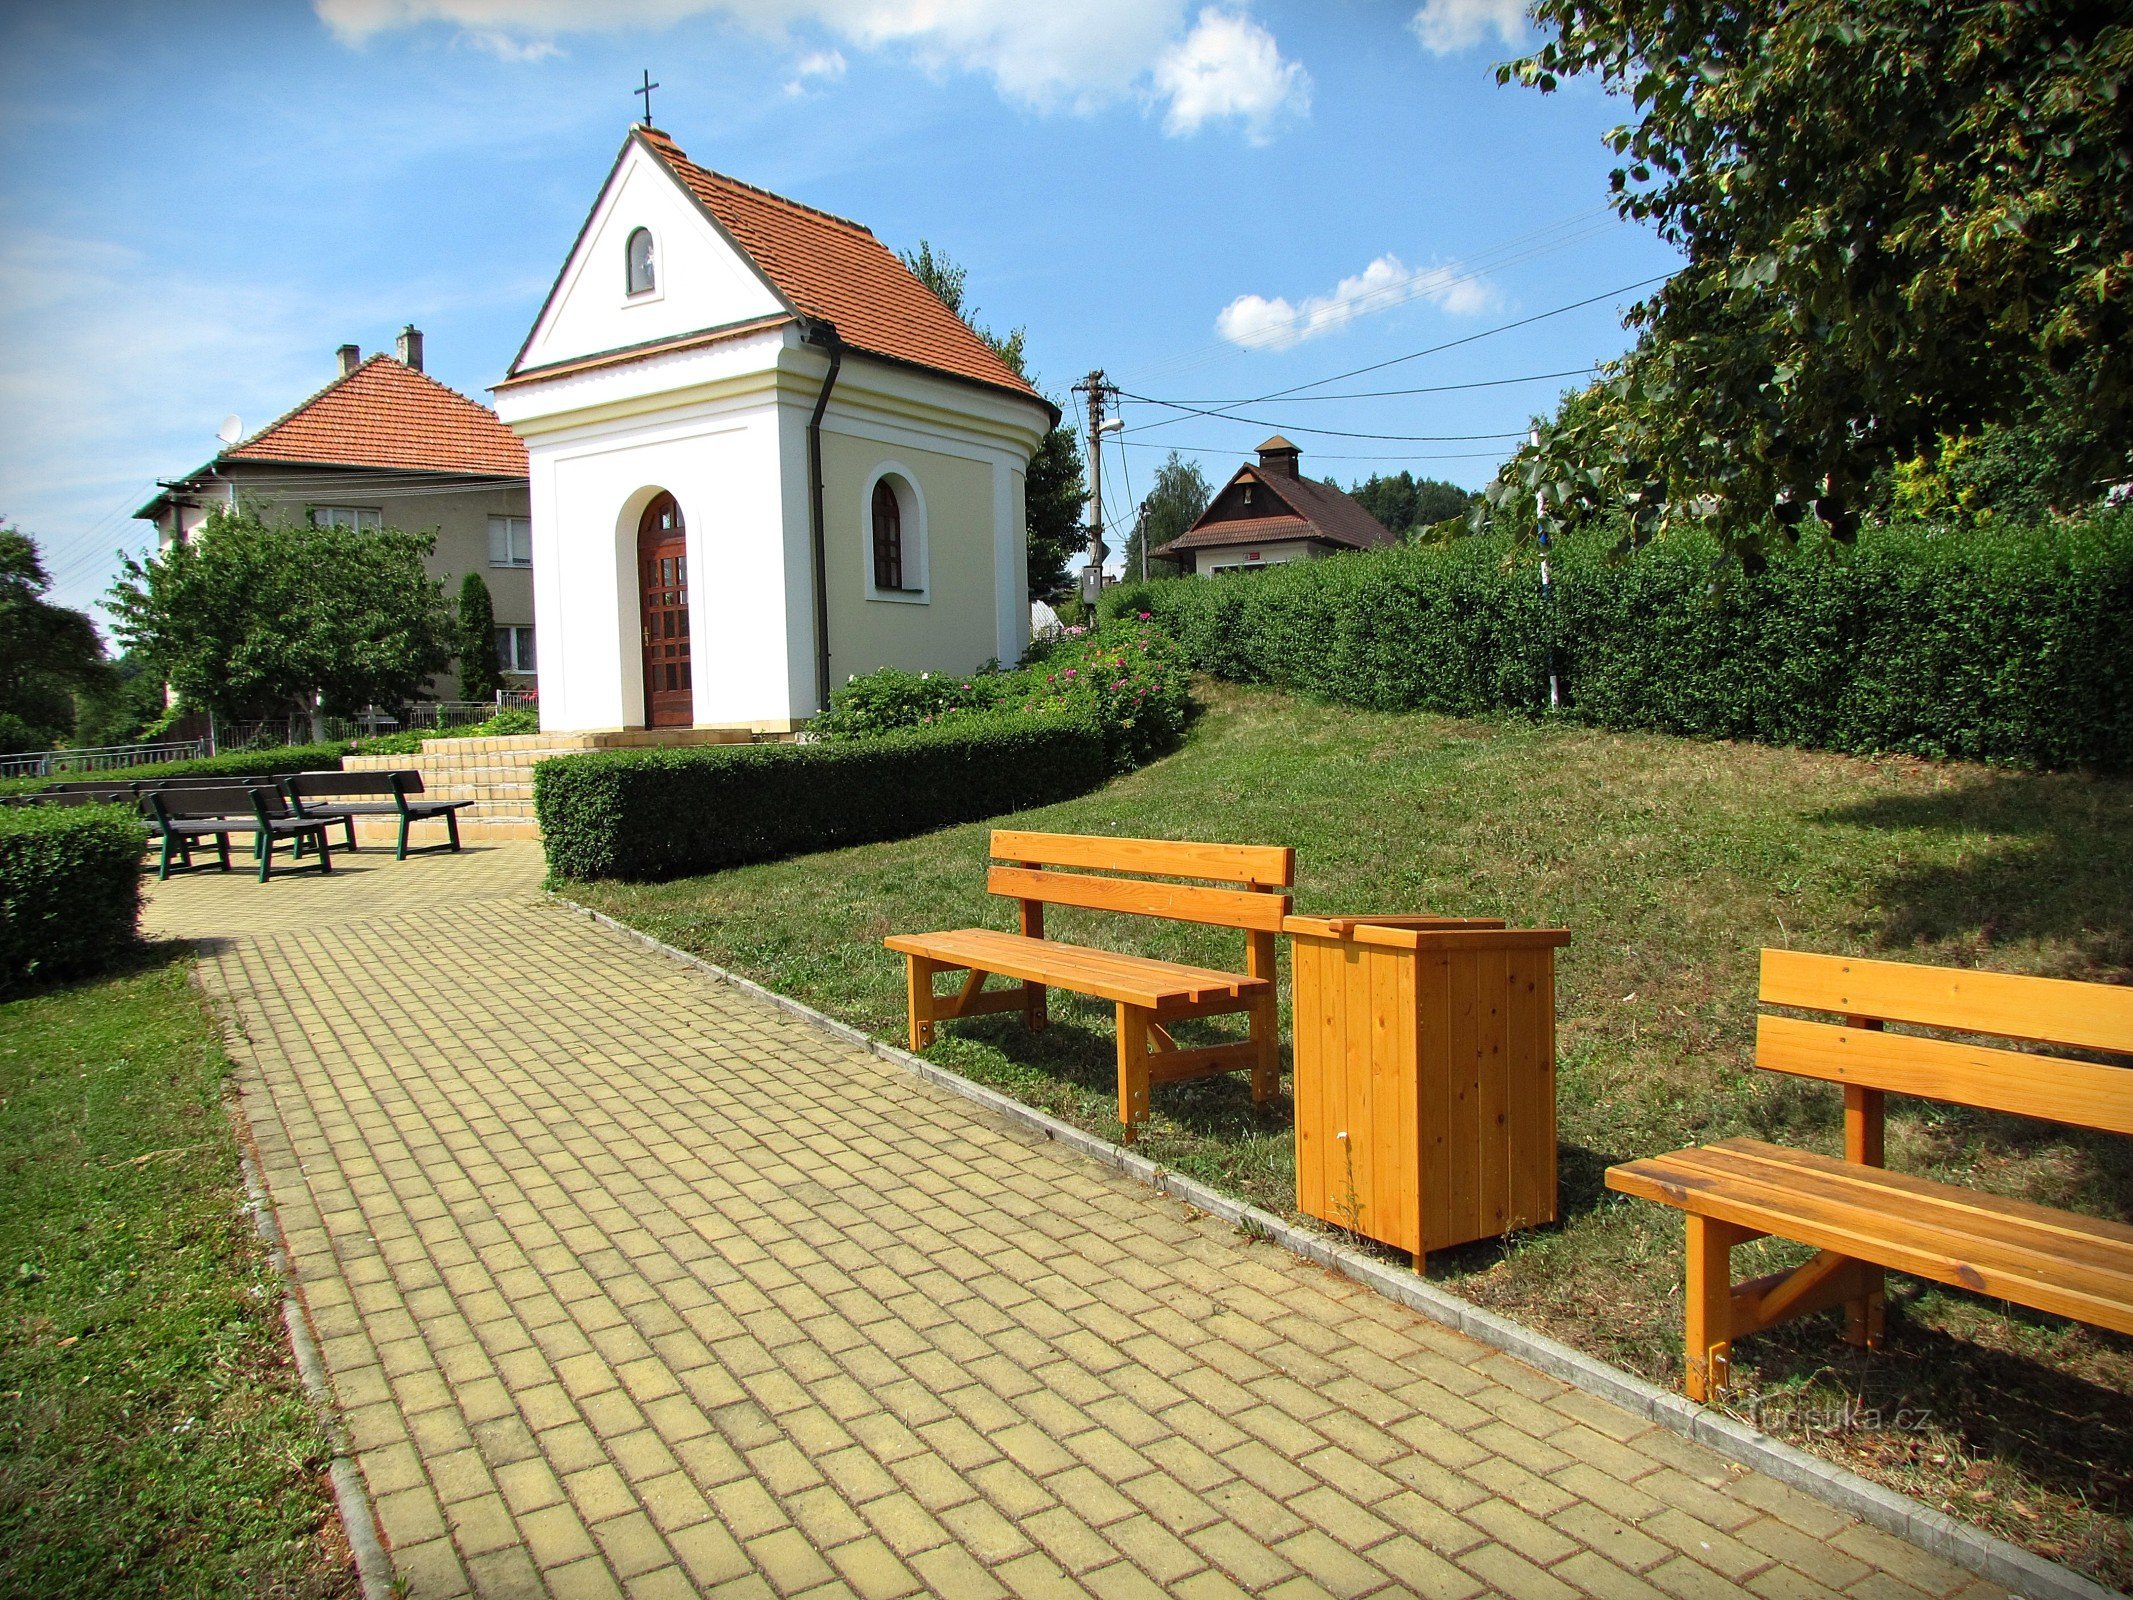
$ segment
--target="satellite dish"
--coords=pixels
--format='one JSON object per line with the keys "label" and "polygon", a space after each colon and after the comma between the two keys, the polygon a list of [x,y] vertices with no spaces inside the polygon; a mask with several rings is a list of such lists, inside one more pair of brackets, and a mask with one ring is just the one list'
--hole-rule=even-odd
{"label": "satellite dish", "polygon": [[244,436],[240,417],[234,413],[225,417],[216,436],[225,444],[235,444]]}

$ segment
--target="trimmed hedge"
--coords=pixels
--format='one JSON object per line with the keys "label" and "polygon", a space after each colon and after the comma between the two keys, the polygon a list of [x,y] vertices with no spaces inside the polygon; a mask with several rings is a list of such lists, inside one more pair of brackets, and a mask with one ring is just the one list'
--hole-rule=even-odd
{"label": "trimmed hedge", "polygon": [[549,869],[556,878],[657,881],[820,849],[890,839],[1064,799],[1100,786],[1110,773],[1102,731],[1084,719],[999,713],[850,741],[603,751],[548,758],[534,766],[534,793]]}
{"label": "trimmed hedge", "polygon": [[1553,604],[1540,597],[1536,552],[1495,539],[1466,538],[1440,546],[1403,546],[1218,580],[1192,578],[1120,587],[1105,596],[1106,610],[1144,609],[1181,643],[1195,668],[1238,681],[1272,683],[1364,706],[1468,715],[1546,710],[1551,645],[1567,716],[1596,725],[1865,753],[1898,752],[2034,767],[2127,771],[2133,758],[2133,511],[2073,524],[2019,528],[1869,527],[1852,548],[1817,546],[1779,555],[1753,576],[1718,562],[1715,545],[1673,538],[1616,560],[1606,539],[1568,540],[1555,551]]}
{"label": "trimmed hedge", "polygon": [[111,965],[136,944],[141,897],[140,874],[146,836],[131,808],[115,806],[59,807],[0,807],[0,993],[25,983],[88,976]]}

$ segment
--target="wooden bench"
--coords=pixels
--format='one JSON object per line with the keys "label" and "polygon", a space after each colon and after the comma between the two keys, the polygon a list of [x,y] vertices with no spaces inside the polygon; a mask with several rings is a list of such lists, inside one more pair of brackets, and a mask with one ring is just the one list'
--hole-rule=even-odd
{"label": "wooden bench", "polygon": [[230,871],[229,836],[236,832],[254,836],[258,882],[271,879],[275,841],[289,839],[293,854],[300,854],[303,843],[316,847],[315,869],[324,874],[332,871],[326,819],[306,818],[294,812],[277,788],[261,786],[186,786],[153,789],[143,799],[161,837],[160,879],[168,879],[176,861],[182,860],[183,870],[193,870],[192,852],[195,842],[214,842],[219,869]]}
{"label": "wooden bench", "polygon": [[[1890,1023],[2098,1052],[2133,1054],[2133,988],[1767,949],[1762,952],[1761,1000],[1768,1005],[1837,1015],[1839,1022],[1766,1014],[1758,1018],[1756,1066],[1843,1085],[1845,1158],[1840,1160],[1741,1137],[1610,1168],[1608,1187],[1686,1212],[1686,1392],[1707,1401],[1728,1383],[1731,1340],[1836,1305],[1847,1306],[1847,1340],[1876,1348],[1882,1340],[1883,1268],[1946,1283],[2133,1335],[2133,1227],[1885,1170],[1884,1096],[1899,1093],[2133,1135],[2133,1069],[1959,1040],[1885,1031]],[[1817,1247],[1818,1255],[1794,1270],[1735,1285],[1729,1266],[1734,1245],[1771,1235]]]}
{"label": "wooden bench", "polygon": [[414,770],[381,772],[320,771],[296,774],[282,784],[299,814],[345,824],[347,850],[356,851],[354,819],[359,816],[398,816],[399,826],[396,859],[405,859],[410,852],[409,831],[414,821],[443,819],[447,824],[448,840],[424,849],[461,850],[456,812],[474,803],[469,800],[443,801],[421,799],[424,789],[421,772]]}
{"label": "wooden bench", "polygon": [[[910,1048],[928,1049],[940,1020],[1019,1010],[1033,1032],[1047,1024],[1047,988],[1059,988],[1113,1002],[1116,1006],[1119,1114],[1127,1143],[1148,1112],[1150,1085],[1249,1069],[1255,1104],[1279,1090],[1274,938],[1288,910],[1295,863],[1290,848],[994,831],[987,889],[1019,903],[1019,933],[980,928],[888,937],[885,945],[906,956]],[[1245,972],[1237,974],[1047,940],[1043,909],[1051,903],[1240,929],[1247,934]],[[1247,1039],[1214,1045],[1180,1047],[1167,1029],[1180,1020],[1238,1013],[1249,1017]],[[959,993],[936,994],[936,973],[967,972]],[[984,991],[991,976],[1017,980],[1015,987]],[[1156,878],[1200,878],[1200,885],[1151,880]]]}

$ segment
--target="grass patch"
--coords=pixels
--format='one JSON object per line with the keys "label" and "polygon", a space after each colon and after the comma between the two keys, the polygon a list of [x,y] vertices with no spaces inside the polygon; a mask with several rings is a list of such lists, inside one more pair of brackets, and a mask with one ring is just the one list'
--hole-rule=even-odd
{"label": "grass patch", "polygon": [[[1364,712],[1269,691],[1205,685],[1208,709],[1182,751],[1085,798],[1020,815],[1017,826],[1294,844],[1304,912],[1429,910],[1569,927],[1558,989],[1564,1222],[1511,1242],[1431,1255],[1431,1271],[1462,1294],[1664,1383],[1679,1382],[1682,1224],[1674,1212],[1608,1195],[1600,1178],[1609,1162],[1741,1132],[1839,1152],[1841,1099],[1832,1089],[1751,1071],[1758,949],[1766,943],[2110,981],[2133,979],[2133,781],[2011,772],[1536,724]],[[1863,1358],[1837,1340],[1834,1313],[1737,1344],[1742,1403],[1772,1431],[2120,1586],[2133,1580],[2133,1341],[1899,1277],[1891,1282],[1889,1350]],[[987,824],[657,885],[572,885],[573,897],[877,1034],[903,1037],[903,964],[880,947],[886,933],[981,924],[1011,928],[1013,906],[983,893]],[[2110,1218],[2133,1219],[2133,1152],[2126,1141],[1915,1101],[1891,1102],[1893,1165]],[[1054,993],[1054,1028],[1032,1038],[1005,1016],[944,1025],[933,1059],[1088,1128],[1116,1135],[1110,1008]],[[1282,1213],[1293,1213],[1293,1148],[1286,1100],[1255,1112],[1242,1076],[1157,1089],[1141,1153]],[[1204,964],[1236,965],[1237,934],[1052,908],[1053,936]],[[1771,1243],[1769,1265],[1798,1254]]]}
{"label": "grass patch", "polygon": [[357,1592],[323,1475],[327,1448],[289,1358],[279,1312],[280,1284],[246,1213],[235,1139],[220,1096],[229,1065],[182,957],[165,947],[119,975],[0,1004],[0,1593],[45,1597],[158,1595],[324,1597]]}

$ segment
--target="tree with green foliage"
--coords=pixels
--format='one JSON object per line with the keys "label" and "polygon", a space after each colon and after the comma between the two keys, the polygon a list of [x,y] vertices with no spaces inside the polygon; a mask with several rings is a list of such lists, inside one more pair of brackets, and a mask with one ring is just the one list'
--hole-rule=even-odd
{"label": "tree with green foliage", "polygon": [[493,700],[503,684],[497,653],[493,602],[488,586],[479,573],[469,571],[462,581],[457,601],[455,644],[461,700],[473,702]]}
{"label": "tree with green foliage", "polygon": [[52,584],[33,537],[0,520],[0,750],[47,748],[73,734],[77,719],[77,697],[101,689],[110,675],[103,645],[86,613],[53,604],[45,598]]}
{"label": "tree with green foliage", "polygon": [[[1173,449],[1157,472],[1153,487],[1140,504],[1139,513],[1125,544],[1123,573],[1128,582],[1142,578],[1141,558],[1144,547],[1152,552],[1187,532],[1206,510],[1212,497],[1212,488],[1198,464],[1186,461]],[[1180,563],[1150,554],[1145,575],[1150,578],[1173,576],[1185,569]]]}
{"label": "tree with green foliage", "polygon": [[1522,448],[1490,492],[1500,501],[1543,496],[1549,527],[1606,509],[1627,511],[1632,536],[1700,524],[1754,562],[1770,538],[1796,539],[1809,515],[1846,540],[1877,472],[1989,427],[2063,424],[2062,488],[2087,495],[2125,474],[2133,431],[2133,370],[2125,360],[2133,307],[2133,30],[2123,6],[2070,0],[1540,0],[1534,18],[1555,37],[1498,74],[1547,91],[1580,74],[1632,98],[1636,119],[1611,133],[1617,209],[1685,252],[1686,265],[1632,314],[1638,341],[1591,394],[1546,425],[1540,448]]}
{"label": "tree with green foliage", "polygon": [[[1083,541],[1081,518],[1088,499],[1082,454],[1073,429],[1062,422],[1048,430],[1031,459],[1025,477],[1028,589],[1032,598],[1052,598],[1068,588],[1067,568]],[[977,322],[977,307],[966,304],[967,269],[922,238],[916,250],[902,254],[904,265],[963,321],[1018,375],[1029,378],[1025,363],[1026,328],[1018,327],[1002,337]]]}
{"label": "tree with green foliage", "polygon": [[1372,475],[1346,491],[1392,533],[1403,533],[1465,515],[1479,497],[1446,481],[1427,478],[1417,479],[1406,469],[1395,475]]}
{"label": "tree with green foliage", "polygon": [[77,695],[77,721],[73,741],[76,746],[109,746],[153,740],[177,718],[160,674],[151,669],[138,652],[124,651],[113,661],[103,682]]}
{"label": "tree with green foliage", "polygon": [[372,705],[398,705],[414,699],[453,659],[453,618],[439,583],[424,570],[433,540],[403,531],[265,524],[253,510],[213,513],[200,531],[144,562],[128,559],[110,598],[119,636],[175,689],[184,703],[232,719],[281,714],[350,714]]}

